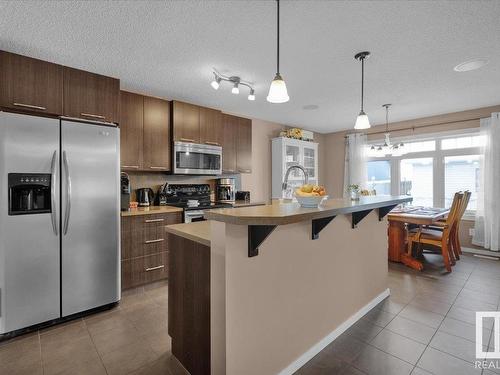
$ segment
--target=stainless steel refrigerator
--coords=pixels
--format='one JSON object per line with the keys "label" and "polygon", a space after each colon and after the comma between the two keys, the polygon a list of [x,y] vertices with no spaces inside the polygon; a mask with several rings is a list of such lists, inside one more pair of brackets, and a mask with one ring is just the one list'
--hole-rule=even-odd
{"label": "stainless steel refrigerator", "polygon": [[9,332],[113,303],[120,300],[119,180],[119,129],[115,127],[71,121],[0,112],[0,334]]}

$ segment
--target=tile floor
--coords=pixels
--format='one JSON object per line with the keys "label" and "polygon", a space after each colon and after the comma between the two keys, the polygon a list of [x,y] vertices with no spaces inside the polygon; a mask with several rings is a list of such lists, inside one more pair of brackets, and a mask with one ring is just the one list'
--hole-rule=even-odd
{"label": "tile floor", "polygon": [[110,310],[60,325],[55,326],[0,343],[0,375],[35,375],[39,374],[48,375],[121,375],[125,374],[142,375],[183,375],[187,373],[171,354],[171,342],[167,330],[168,285],[164,282],[125,292],[119,306]]}
{"label": "tile floor", "polygon": [[[426,269],[422,272],[414,271],[398,264],[389,264],[389,285],[392,295],[377,306],[299,370],[296,375],[343,374],[403,375],[407,374],[418,375],[432,374],[441,375],[483,374],[488,375],[500,374],[500,369],[489,371],[474,368],[475,354],[475,311],[498,311],[500,307],[500,261],[487,260],[468,255],[464,255],[454,268],[452,274],[444,274],[439,256],[426,255]],[[492,321],[485,320],[483,332],[484,348],[493,347]]]}
{"label": "tile floor", "polygon": [[[500,374],[500,369],[495,372],[475,370],[471,363],[475,358],[474,344],[475,340],[474,310],[498,310],[500,299],[500,263],[465,255],[453,269],[452,274],[443,274],[438,257],[427,256],[428,264],[425,272],[421,273],[391,263],[389,277],[390,297],[381,303],[297,372],[298,375],[337,374],[423,375],[428,374],[442,375],[477,374],[491,375]],[[154,375],[184,375],[185,371],[171,354],[171,344],[167,329],[167,314],[168,300],[166,283],[159,283],[125,292],[119,306],[111,310],[0,343],[0,375],[34,374],[109,375],[133,374]],[[491,322],[484,327],[485,347],[490,346]]]}

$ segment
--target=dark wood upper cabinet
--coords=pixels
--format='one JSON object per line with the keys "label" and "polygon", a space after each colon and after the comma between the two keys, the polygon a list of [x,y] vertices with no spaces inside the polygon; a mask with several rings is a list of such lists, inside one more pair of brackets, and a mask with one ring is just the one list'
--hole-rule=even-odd
{"label": "dark wood upper cabinet", "polygon": [[221,146],[223,142],[223,129],[221,117],[221,111],[204,107],[200,107],[199,111],[200,113],[200,139],[201,143],[211,145]]}
{"label": "dark wood upper cabinet", "polygon": [[200,107],[192,104],[174,101],[172,103],[173,110],[173,114],[172,118],[173,136],[174,141],[200,143]]}
{"label": "dark wood upper cabinet", "polygon": [[120,94],[120,144],[121,166],[123,169],[136,170],[141,169],[143,164],[143,142],[144,120],[144,98],[142,95],[121,91]]}
{"label": "dark wood upper cabinet", "polygon": [[62,115],[63,78],[63,66],[36,59],[3,51],[0,51],[0,106],[17,110],[49,114],[50,115]]}
{"label": "dark wood upper cabinet", "polygon": [[170,102],[165,100],[151,97],[144,97],[144,169],[154,171],[170,170],[170,148],[171,144],[170,133]]}
{"label": "dark wood upper cabinet", "polygon": [[252,122],[250,119],[240,118],[238,120],[237,147],[237,156],[236,161],[237,171],[241,173],[250,173],[252,170]]}
{"label": "dark wood upper cabinet", "polygon": [[119,96],[120,81],[117,79],[68,67],[63,67],[63,79],[64,83],[63,88],[64,101],[63,112],[64,116],[93,120],[109,122],[118,122]]}
{"label": "dark wood upper cabinet", "polygon": [[222,114],[223,142],[222,144],[223,148],[223,172],[235,173],[237,172],[236,161],[237,145],[238,123],[238,117],[226,114]]}

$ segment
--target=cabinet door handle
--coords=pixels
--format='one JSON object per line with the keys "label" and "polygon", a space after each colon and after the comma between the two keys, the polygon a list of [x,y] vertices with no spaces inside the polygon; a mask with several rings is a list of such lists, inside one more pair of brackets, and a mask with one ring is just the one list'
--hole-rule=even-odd
{"label": "cabinet door handle", "polygon": [[182,138],[180,138],[180,141],[194,143],[195,141],[194,139]]}
{"label": "cabinet door handle", "polygon": [[217,142],[206,141],[205,144],[212,145],[220,146],[221,145]]}
{"label": "cabinet door handle", "polygon": [[227,172],[237,172],[233,169],[225,169],[222,171]]}
{"label": "cabinet door handle", "polygon": [[162,269],[166,266],[162,265],[159,265],[159,266],[147,268],[145,268],[146,273],[147,272],[155,270]]}
{"label": "cabinet door handle", "polygon": [[163,218],[160,218],[156,219],[147,219],[146,218],[145,223],[162,222],[165,220]]}
{"label": "cabinet door handle", "polygon": [[100,115],[85,113],[81,113],[81,116],[89,117],[94,118],[100,119],[104,119],[107,117]]}
{"label": "cabinet door handle", "polygon": [[238,169],[239,172],[244,173],[251,173],[251,170],[249,169]]}
{"label": "cabinet door handle", "polygon": [[14,102],[13,105],[16,106],[27,108],[34,109],[42,110],[46,110],[46,107],[34,105],[27,104]]}
{"label": "cabinet door handle", "polygon": [[131,168],[138,169],[139,167],[140,166],[132,165],[134,166],[127,165],[123,165],[122,168]]}
{"label": "cabinet door handle", "polygon": [[151,166],[148,168],[153,169],[160,169],[164,170],[162,169],[167,169],[167,167],[155,166]]}
{"label": "cabinet door handle", "polygon": [[149,244],[154,243],[162,242],[165,240],[162,238],[158,239],[152,240],[147,240],[146,239],[145,244]]}

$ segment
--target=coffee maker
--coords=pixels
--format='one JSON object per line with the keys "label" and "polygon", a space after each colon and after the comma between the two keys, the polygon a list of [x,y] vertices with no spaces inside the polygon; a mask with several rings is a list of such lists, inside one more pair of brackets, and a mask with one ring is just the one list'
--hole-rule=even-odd
{"label": "coffee maker", "polygon": [[235,178],[221,178],[216,180],[216,198],[217,202],[227,203],[231,203],[235,202]]}
{"label": "coffee maker", "polygon": [[121,198],[121,211],[126,211],[129,209],[130,199],[130,182],[128,174],[124,172],[121,172],[120,186]]}

